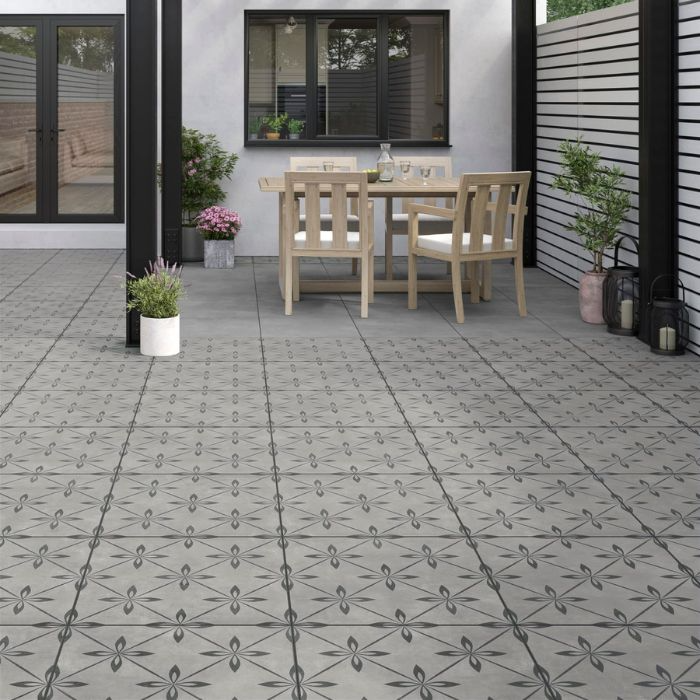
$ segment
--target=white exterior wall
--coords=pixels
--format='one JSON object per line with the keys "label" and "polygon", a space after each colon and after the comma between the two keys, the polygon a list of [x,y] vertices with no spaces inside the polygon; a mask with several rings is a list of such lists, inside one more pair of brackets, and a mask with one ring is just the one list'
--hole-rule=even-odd
{"label": "white exterior wall", "polygon": [[[30,224],[0,224],[0,248],[125,248],[125,224],[50,224],[32,223]],[[88,14],[92,15],[107,14],[126,14],[126,0],[2,0],[2,13],[23,15],[30,14]]]}
{"label": "white exterior wall", "polygon": [[[284,171],[291,155],[321,155],[327,151],[337,155],[358,155],[361,169],[375,164],[379,147],[327,148],[244,148],[244,10],[278,9],[284,11],[341,8],[337,0],[256,0],[183,0],[183,122],[186,126],[217,134],[224,148],[238,153],[240,157],[231,181],[223,184],[228,196],[225,205],[241,212],[244,226],[237,240],[237,255],[276,255],[278,251],[277,230],[277,196],[259,192],[258,177],[265,175],[279,175]],[[352,10],[430,10],[450,10],[450,139],[453,149],[434,149],[433,153],[453,156],[455,172],[511,169],[511,1],[506,0],[388,0],[378,5],[377,0],[354,0]],[[377,251],[383,253],[383,206],[378,206],[376,226]],[[410,153],[431,153],[430,149],[394,148],[393,153],[397,158]],[[404,241],[397,237],[394,244],[397,254],[404,252]]]}

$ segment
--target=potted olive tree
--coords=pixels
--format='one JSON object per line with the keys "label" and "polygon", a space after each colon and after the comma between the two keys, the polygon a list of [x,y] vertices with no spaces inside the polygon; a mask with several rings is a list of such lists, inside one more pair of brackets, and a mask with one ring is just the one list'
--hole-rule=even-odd
{"label": "potted olive tree", "polygon": [[143,277],[138,278],[128,272],[126,286],[128,294],[127,309],[140,312],[140,350],[143,355],[154,356],[169,356],[178,354],[180,350],[180,320],[178,302],[185,295],[181,279],[181,269],[175,264],[170,266],[160,257],[154,262],[150,262]]}
{"label": "potted olive tree", "polygon": [[573,221],[567,228],[581,237],[582,245],[593,255],[593,269],[584,273],[579,285],[579,302],[581,317],[587,323],[604,324],[602,309],[603,283],[605,276],[603,261],[604,252],[613,246],[622,223],[630,207],[630,193],[622,189],[623,171],[617,166],[610,167],[600,164],[600,154],[593,151],[579,140],[562,142],[559,149],[562,157],[562,173],[553,180],[552,188],[563,190],[569,197],[578,196],[583,200],[583,210],[576,213]]}
{"label": "potted olive tree", "polygon": [[195,220],[196,226],[204,241],[204,268],[234,268],[234,239],[241,227],[241,219],[239,213],[220,206],[212,206],[202,211]]}
{"label": "potted olive tree", "polygon": [[194,222],[195,218],[203,209],[221,203],[225,198],[225,194],[220,185],[220,181],[225,178],[229,179],[239,157],[234,153],[229,154],[221,147],[217,138],[212,134],[204,134],[195,129],[183,128],[182,135],[182,207],[183,211],[182,226],[182,260],[188,262],[203,261],[203,242]]}

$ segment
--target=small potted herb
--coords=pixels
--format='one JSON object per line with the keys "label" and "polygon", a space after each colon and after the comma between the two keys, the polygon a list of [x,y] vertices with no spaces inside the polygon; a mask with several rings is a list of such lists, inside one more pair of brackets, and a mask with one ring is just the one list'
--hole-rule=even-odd
{"label": "small potted herb", "polygon": [[127,310],[140,312],[140,350],[143,355],[152,356],[169,356],[178,354],[180,350],[180,320],[178,302],[185,295],[181,279],[181,269],[175,264],[169,266],[161,257],[154,262],[149,262],[143,277],[138,278],[127,272],[126,288],[128,295]]}
{"label": "small potted herb", "polygon": [[267,118],[267,122],[268,130],[265,137],[269,140],[279,140],[281,137],[282,131],[286,128],[288,120],[288,116],[286,112],[281,114]]}
{"label": "small potted herb", "polygon": [[266,125],[267,121],[266,117],[256,117],[250,119],[248,125],[249,136],[249,140],[258,140],[262,128]]}
{"label": "small potted herb", "polygon": [[204,240],[204,268],[234,268],[234,240],[241,227],[241,219],[239,213],[220,206],[212,206],[202,211],[198,216],[195,221],[198,230]]}
{"label": "small potted herb", "polygon": [[287,128],[289,132],[289,140],[296,140],[300,139],[302,133],[305,125],[304,121],[291,118],[287,124]]}

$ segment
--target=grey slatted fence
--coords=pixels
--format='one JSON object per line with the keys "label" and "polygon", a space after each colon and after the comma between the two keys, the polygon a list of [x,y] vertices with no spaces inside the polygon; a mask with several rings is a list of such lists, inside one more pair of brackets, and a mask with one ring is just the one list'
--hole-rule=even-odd
{"label": "grey slatted fence", "polygon": [[679,99],[678,214],[679,235],[678,246],[678,263],[679,275],[687,290],[686,299],[691,311],[691,350],[700,354],[700,0],[680,0],[679,5]]}
{"label": "grey slatted fence", "polygon": [[[538,26],[537,54],[537,265],[570,284],[577,284],[581,274],[592,267],[592,257],[581,245],[575,234],[565,229],[579,205],[551,187],[552,179],[560,170],[559,144],[562,140],[579,138],[602,155],[603,163],[620,165],[627,176],[623,185],[632,193],[632,208],[621,231],[638,239],[639,34],[638,1]],[[634,254],[623,252],[622,259],[626,262],[636,261]]]}

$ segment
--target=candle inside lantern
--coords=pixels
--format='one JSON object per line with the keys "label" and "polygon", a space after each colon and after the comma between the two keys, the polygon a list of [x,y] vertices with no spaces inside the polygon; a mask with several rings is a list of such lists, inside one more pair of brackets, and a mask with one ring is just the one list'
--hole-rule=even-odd
{"label": "candle inside lantern", "polygon": [[633,328],[634,306],[633,300],[623,300],[620,307],[621,327],[623,329],[631,330]]}
{"label": "candle inside lantern", "polygon": [[674,351],[676,350],[676,331],[674,327],[666,326],[659,329],[659,347],[661,350]]}

